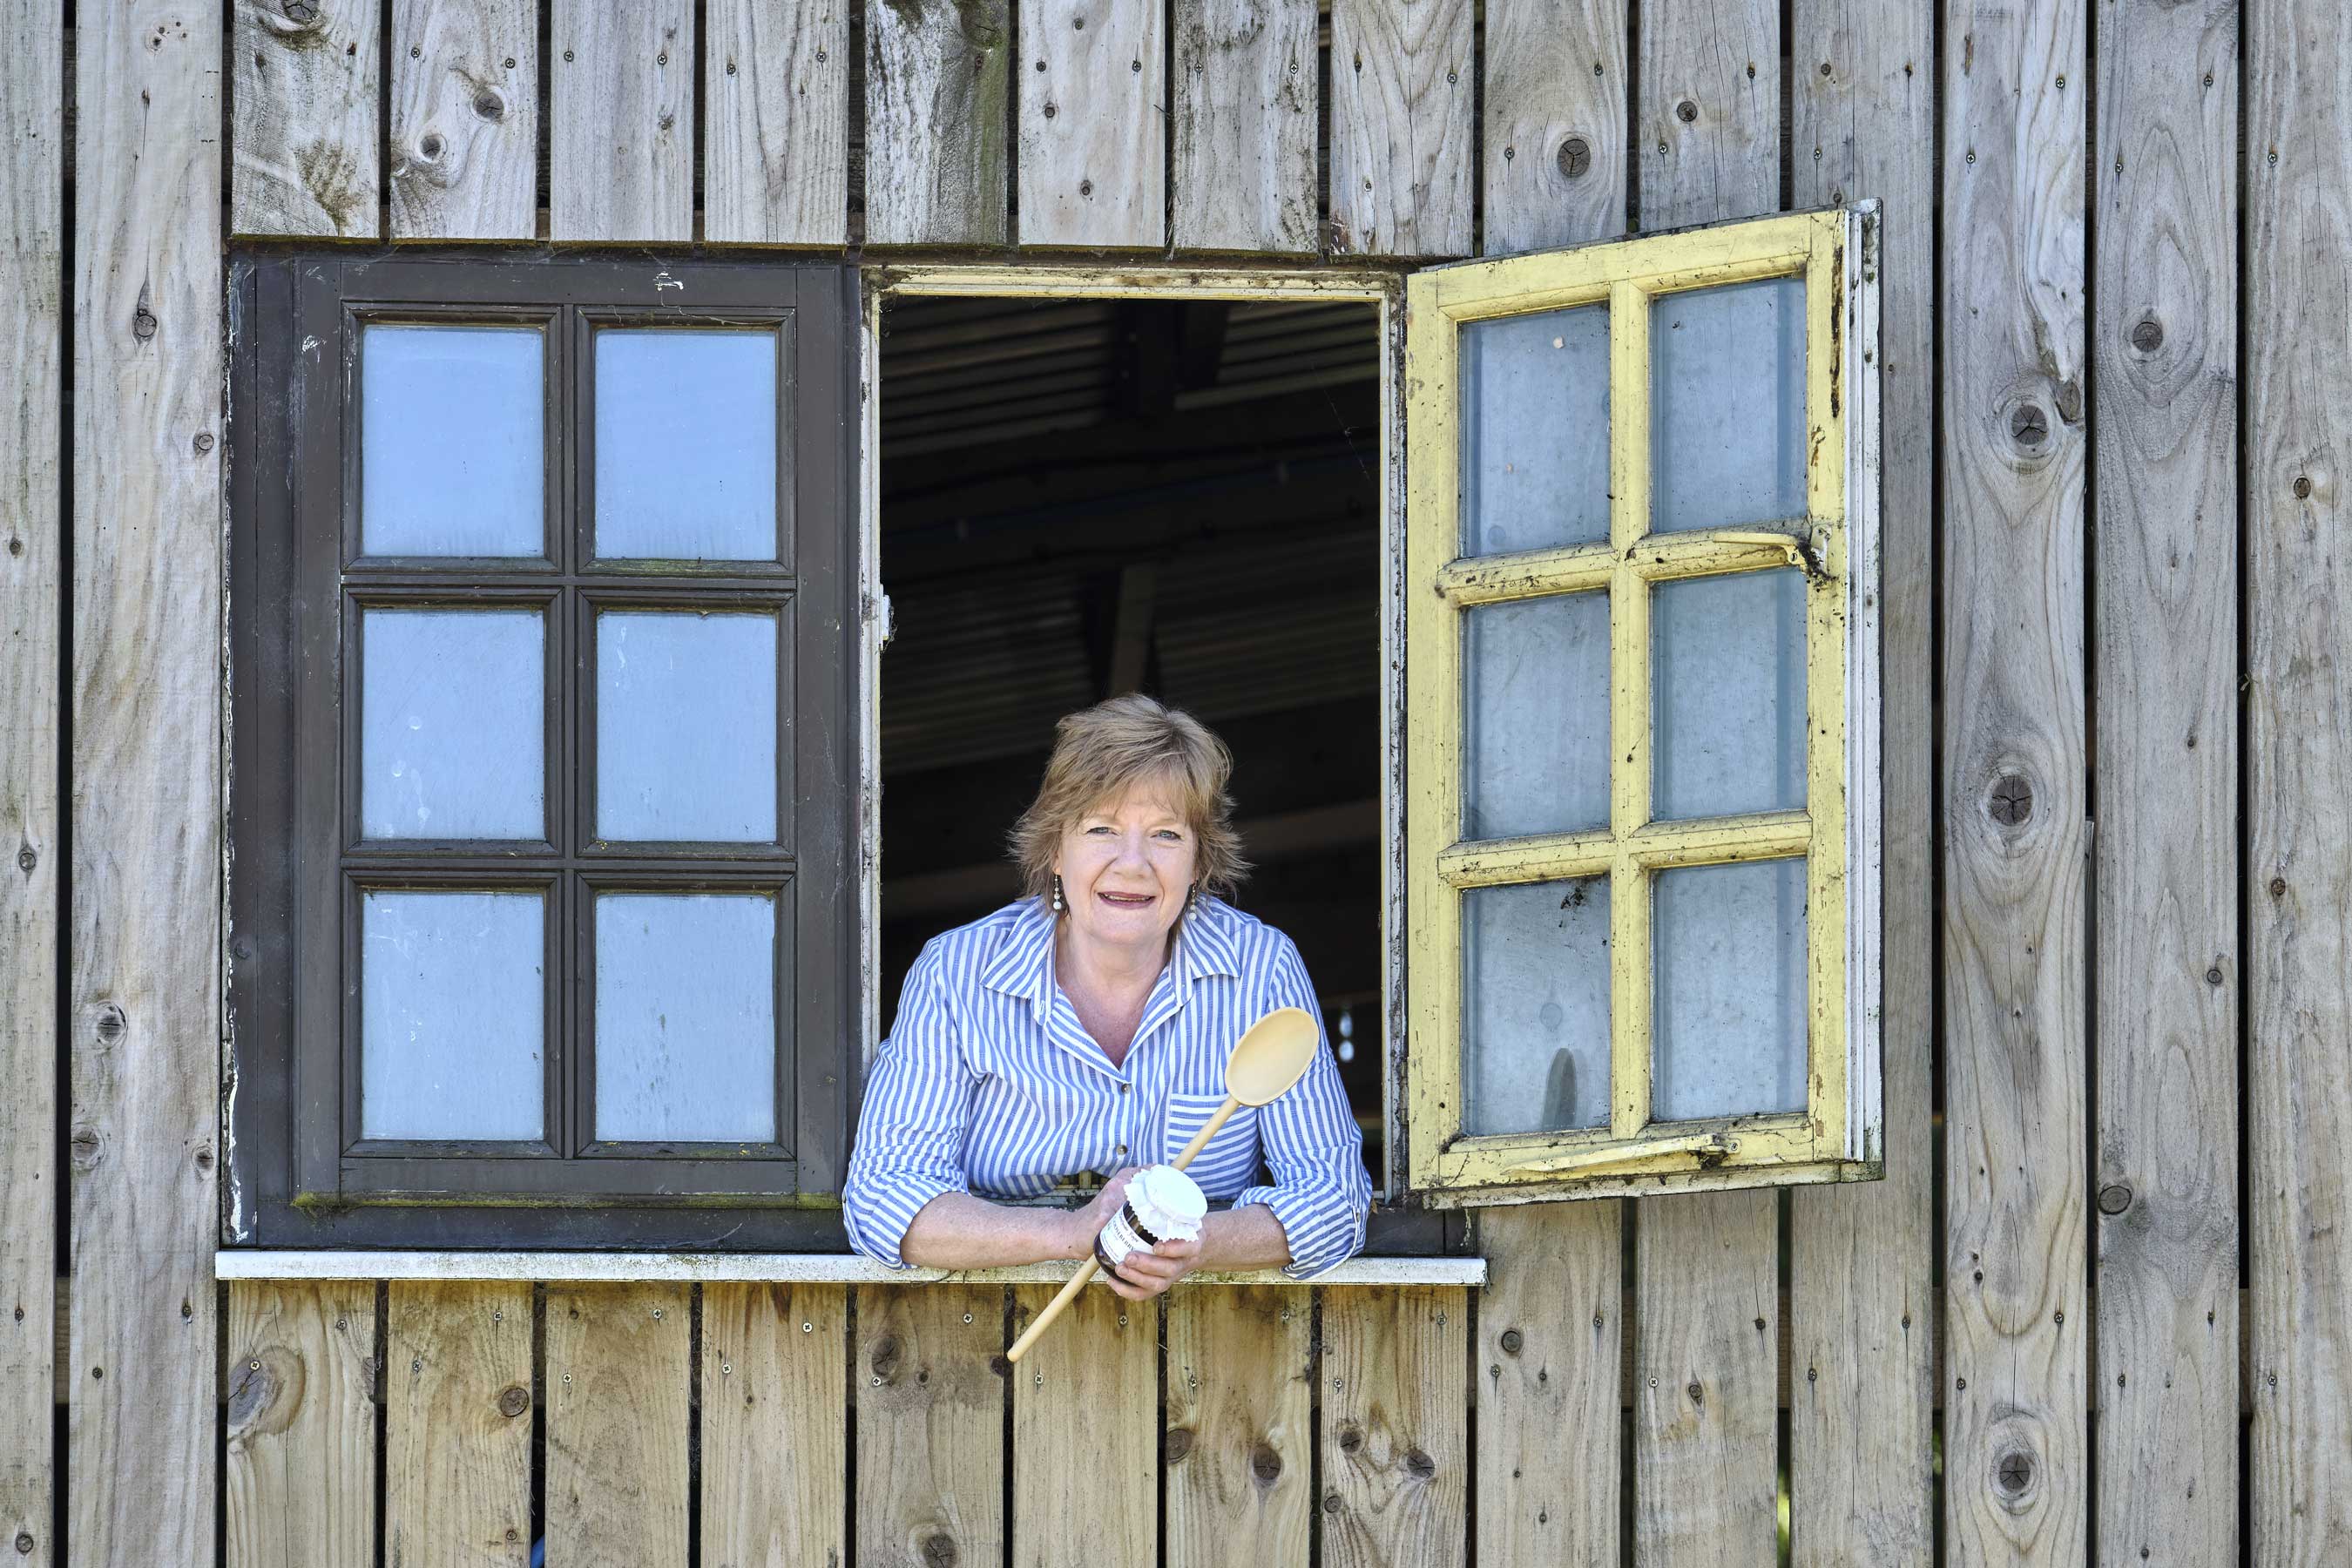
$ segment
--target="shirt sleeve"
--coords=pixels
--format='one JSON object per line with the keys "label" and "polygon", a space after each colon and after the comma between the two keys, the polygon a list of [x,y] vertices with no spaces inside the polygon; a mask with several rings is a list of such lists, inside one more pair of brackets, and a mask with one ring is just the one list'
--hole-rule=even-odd
{"label": "shirt sleeve", "polygon": [[1259,1111],[1261,1146],[1273,1184],[1245,1188],[1232,1200],[1235,1208],[1260,1203],[1271,1209],[1284,1229],[1293,1261],[1283,1271],[1292,1279],[1310,1279],[1352,1257],[1363,1245],[1370,1196],[1370,1182],[1362,1159],[1362,1139],[1322,1026],[1319,1003],[1295,945],[1285,938],[1274,968],[1272,1006],[1297,1005],[1318,1020],[1317,1056],[1297,1086]]}
{"label": "shirt sleeve", "polygon": [[976,1079],[964,1058],[943,984],[944,963],[935,944],[926,946],[905,982],[893,1032],[878,1052],[868,1078],[843,1194],[845,1225],[852,1245],[860,1254],[893,1268],[908,1268],[901,1250],[906,1232],[922,1208],[941,1194],[970,1191],[961,1159]]}

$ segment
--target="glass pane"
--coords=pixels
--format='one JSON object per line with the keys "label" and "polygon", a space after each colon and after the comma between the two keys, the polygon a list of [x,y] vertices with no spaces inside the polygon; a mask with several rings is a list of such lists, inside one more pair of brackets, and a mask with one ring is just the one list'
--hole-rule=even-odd
{"label": "glass pane", "polygon": [[1609,328],[1605,304],[1468,323],[1462,331],[1463,555],[1473,555],[1599,542],[1609,536]]}
{"label": "glass pane", "polygon": [[1463,899],[1464,985],[1463,1130],[1469,1134],[1489,1135],[1602,1126],[1610,1117],[1610,897],[1606,876],[1469,889]]}
{"label": "glass pane", "polygon": [[1799,858],[1667,869],[1657,875],[1654,907],[1655,998],[1653,1120],[1663,1121],[1803,1110],[1807,1065],[1807,890],[1805,860]]}
{"label": "glass pane", "polygon": [[596,335],[594,418],[595,553],[601,558],[772,561],[777,559],[777,340],[774,331],[639,330],[604,330]]}
{"label": "glass pane", "polygon": [[774,969],[776,900],[765,895],[617,893],[598,896],[595,923],[595,1128],[598,1140],[774,1142],[776,1136]]}
{"label": "glass pane", "polygon": [[362,548],[368,555],[541,557],[545,547],[543,338],[537,327],[378,325],[363,329],[362,357]]}
{"label": "glass pane", "polygon": [[1664,531],[1801,518],[1809,510],[1802,466],[1805,438],[1805,321],[1803,279],[1788,277],[1662,296],[1653,305],[1653,528]]}
{"label": "glass pane", "polygon": [[1653,596],[1654,816],[1661,820],[1802,808],[1805,804],[1805,589],[1801,574],[1792,569],[1680,581],[1659,584]]}
{"label": "glass pane", "polygon": [[363,897],[362,972],[362,1130],[368,1138],[530,1140],[543,1134],[544,900],[539,892],[371,891]]}
{"label": "glass pane", "polygon": [[544,625],[537,610],[369,609],[362,612],[361,775],[362,835],[368,837],[539,839],[544,836]]}
{"label": "glass pane", "polygon": [[773,841],[777,836],[777,619],[773,615],[606,611],[597,620],[597,837],[606,840]]}
{"label": "glass pane", "polygon": [[1607,593],[1581,593],[1472,607],[1465,614],[1464,836],[1475,839],[1590,829],[1609,822],[1610,624]]}

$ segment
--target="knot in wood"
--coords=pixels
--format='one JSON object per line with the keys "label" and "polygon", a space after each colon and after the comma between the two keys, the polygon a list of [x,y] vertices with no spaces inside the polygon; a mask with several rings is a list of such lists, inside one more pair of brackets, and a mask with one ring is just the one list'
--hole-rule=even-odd
{"label": "knot in wood", "polygon": [[1352,1454],[1360,1450],[1364,1443],[1361,1429],[1350,1422],[1340,1426],[1338,1436],[1339,1447],[1344,1452]]}
{"label": "knot in wood", "polygon": [[200,432],[193,439],[194,450],[199,455],[209,453],[215,445],[215,437],[208,432]]}
{"label": "knot in wood", "polygon": [[509,1419],[520,1417],[529,1409],[530,1403],[530,1391],[519,1384],[509,1384],[498,1396],[497,1405],[500,1414]]}
{"label": "knot in wood", "polygon": [[2032,812],[2032,792],[2030,784],[2021,774],[2012,773],[2002,775],[1994,784],[1988,805],[1990,814],[1997,824],[2006,826],[2021,826],[2029,820]]}
{"label": "knot in wood", "polygon": [[1171,1465],[1180,1463],[1191,1455],[1195,1440],[1194,1434],[1188,1428],[1175,1427],[1168,1430],[1163,1436],[1163,1461]]}
{"label": "knot in wood", "polygon": [[927,1537],[922,1543],[921,1552],[926,1568],[954,1568],[960,1558],[960,1550],[951,1537],[942,1531]]}
{"label": "knot in wood", "polygon": [[2113,1183],[2102,1187],[2097,1196],[2097,1206],[2102,1214],[2110,1216],[2120,1215],[2129,1208],[2134,1199],[2133,1190],[2127,1184]]}
{"label": "knot in wood", "polygon": [[95,1032],[100,1040],[110,1045],[119,1040],[127,1030],[127,1015],[118,1004],[108,1004],[100,1010],[95,1024]]}
{"label": "knot in wood", "polygon": [[1253,1447],[1250,1456],[1250,1468],[1254,1479],[1264,1485],[1270,1485],[1279,1479],[1284,1467],[1281,1456],[1271,1445],[1261,1442]]}
{"label": "knot in wood", "polygon": [[2307,476],[2299,476],[2294,480],[2292,488],[2294,497],[2299,500],[2305,500],[2309,498],[2312,489],[2311,481]]}
{"label": "knot in wood", "polygon": [[1500,1337],[1500,1346],[1506,1353],[1516,1356],[1522,1351],[1524,1342],[1522,1332],[1514,1328],[1504,1331]]}
{"label": "knot in wood", "polygon": [[496,92],[486,89],[478,93],[473,101],[472,107],[478,117],[495,121],[503,118],[503,100]]}
{"label": "knot in wood", "polygon": [[152,340],[158,329],[158,319],[142,305],[136,310],[132,325],[134,337],[141,342]]}
{"label": "knot in wood", "polygon": [[20,848],[16,858],[21,872],[29,873],[34,870],[37,863],[37,853],[31,847],[27,846]]}
{"label": "knot in wood", "polygon": [[1433,1476],[1437,1468],[1436,1463],[1433,1457],[1418,1447],[1408,1452],[1405,1458],[1405,1468],[1415,1479],[1425,1480]]}
{"label": "knot in wood", "polygon": [[436,134],[429,134],[421,139],[418,149],[425,160],[438,159],[445,146],[442,138]]}
{"label": "knot in wood", "polygon": [[898,1367],[901,1352],[900,1342],[893,1335],[885,1335],[876,1342],[871,1353],[870,1363],[871,1369],[876,1377],[886,1381],[894,1376]]}
{"label": "knot in wood", "polygon": [[2004,1493],[2012,1498],[2020,1496],[2031,1487],[2033,1478],[2033,1461],[2031,1454],[2021,1449],[2011,1449],[2001,1455],[1998,1462],[1996,1475],[1998,1485]]}
{"label": "knot in wood", "polygon": [[1685,124],[1695,122],[1697,117],[1697,107],[1693,100],[1685,99],[1677,103],[1675,112],[1678,119]]}
{"label": "knot in wood", "polygon": [[2161,347],[2164,338],[2162,326],[2152,316],[2141,319],[2131,330],[2130,341],[2134,348],[2142,353],[2152,353]]}
{"label": "knot in wood", "polygon": [[2274,878],[2268,883],[2268,891],[2274,898],[2283,896],[2287,889],[2287,886],[2284,879],[2279,878]]}
{"label": "knot in wood", "polygon": [[1572,136],[1564,140],[1558,151],[1557,159],[1559,168],[1564,178],[1579,178],[1590,170],[1591,163],[1591,153],[1589,142],[1583,137]]}
{"label": "knot in wood", "polygon": [[1703,1405],[1704,1399],[1703,1384],[1695,1380],[1686,1385],[1685,1392],[1687,1395],[1695,1404]]}
{"label": "knot in wood", "polygon": [[2021,448],[2030,449],[2040,446],[2048,437],[2048,416],[2038,403],[2023,402],[2013,408],[2011,417],[2011,433],[2015,443]]}
{"label": "knot in wood", "polygon": [[281,0],[280,11],[290,21],[299,26],[310,26],[318,19],[318,5],[311,0]]}
{"label": "knot in wood", "polygon": [[19,1531],[15,1538],[15,1548],[20,1555],[28,1555],[33,1550],[36,1543],[30,1532]]}
{"label": "knot in wood", "polygon": [[1327,1514],[1335,1515],[1341,1510],[1342,1502],[1339,1494],[1335,1491],[1327,1493],[1322,1504],[1323,1510]]}

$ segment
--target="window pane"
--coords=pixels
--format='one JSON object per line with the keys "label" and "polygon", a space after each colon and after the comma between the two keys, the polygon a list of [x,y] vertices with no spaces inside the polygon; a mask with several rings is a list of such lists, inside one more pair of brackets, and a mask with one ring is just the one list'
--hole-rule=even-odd
{"label": "window pane", "polygon": [[1465,613],[1464,836],[1475,839],[1590,829],[1609,822],[1610,626],[1608,595],[1585,592],[1473,607]]}
{"label": "window pane", "polygon": [[774,968],[776,900],[764,895],[615,893],[598,896],[595,923],[595,1124],[598,1140],[773,1142],[776,1138]]}
{"label": "window pane", "polygon": [[541,557],[545,548],[543,338],[537,327],[376,325],[363,329],[362,357],[362,535],[363,553],[371,555]]}
{"label": "window pane", "polygon": [[604,330],[595,335],[594,460],[595,552],[599,558],[774,561],[777,557],[777,341],[774,331],[638,330]]}
{"label": "window pane", "polygon": [[773,841],[777,836],[777,619],[773,615],[606,611],[597,619],[597,837],[606,840]]}
{"label": "window pane", "polygon": [[1464,985],[1463,1131],[1486,1135],[1605,1126],[1610,1118],[1610,897],[1606,876],[1469,889],[1463,899]]}
{"label": "window pane", "polygon": [[1464,555],[1473,555],[1605,542],[1609,534],[1609,328],[1605,304],[1470,323],[1462,330]]}
{"label": "window pane", "polygon": [[539,839],[544,835],[544,625],[536,610],[368,609],[362,613],[361,775],[362,835],[368,837]]}
{"label": "window pane", "polygon": [[1801,808],[1805,804],[1805,590],[1801,575],[1791,569],[1659,584],[1653,599],[1654,816],[1660,820]]}
{"label": "window pane", "polygon": [[1653,1120],[1677,1121],[1713,1116],[1800,1110],[1806,1102],[1807,864],[1800,858],[1667,869],[1657,875],[1654,909],[1655,999]]}
{"label": "window pane", "polygon": [[1805,318],[1803,279],[1790,277],[1660,296],[1653,306],[1653,526],[1659,531],[1698,529],[1804,517],[1808,509],[1802,466],[1805,437]]}
{"label": "window pane", "polygon": [[543,1136],[544,900],[539,892],[370,891],[363,900],[362,972],[362,1129],[368,1138],[527,1140]]}

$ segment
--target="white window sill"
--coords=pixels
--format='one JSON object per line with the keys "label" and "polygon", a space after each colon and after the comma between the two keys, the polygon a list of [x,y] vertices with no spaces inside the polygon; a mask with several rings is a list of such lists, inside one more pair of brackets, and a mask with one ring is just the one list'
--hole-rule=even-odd
{"label": "white window sill", "polygon": [[[352,1251],[223,1249],[215,1254],[215,1279],[222,1280],[401,1280],[593,1282],[677,1281],[898,1285],[936,1281],[982,1284],[1057,1284],[1066,1280],[1076,1267],[1066,1261],[954,1272],[932,1269],[892,1270],[856,1254],[740,1254],[489,1251]],[[1483,1258],[1359,1257],[1306,1283],[1322,1286],[1485,1286],[1488,1267]],[[1300,1283],[1274,1269],[1193,1274],[1185,1284],[1288,1285]]]}

